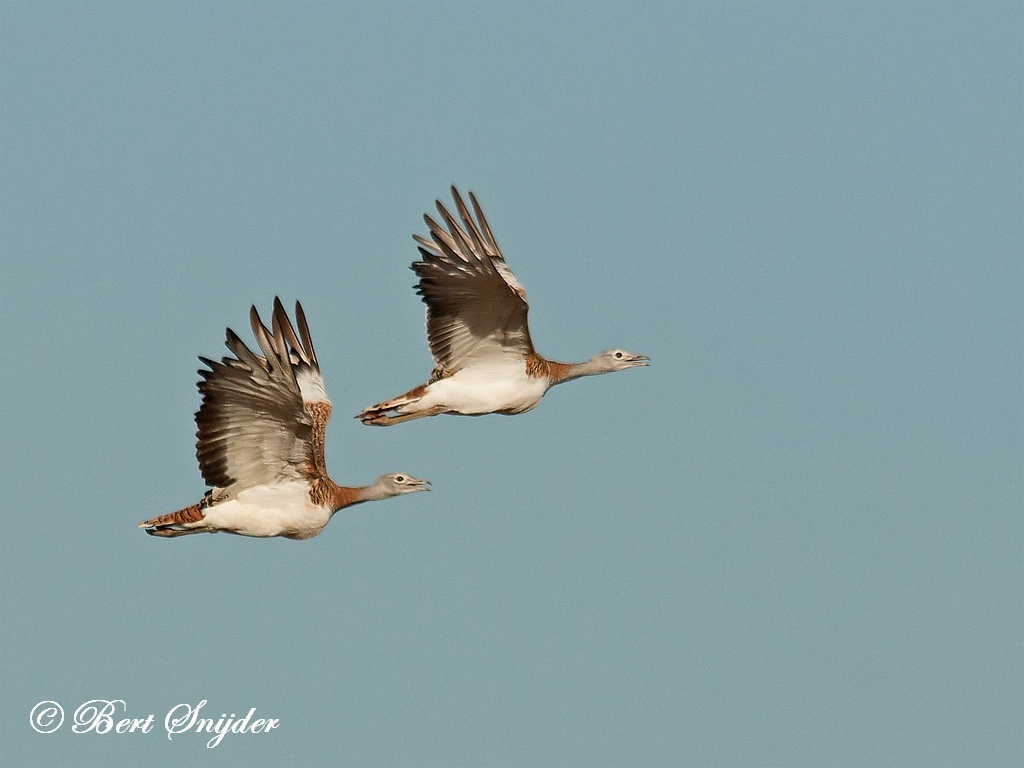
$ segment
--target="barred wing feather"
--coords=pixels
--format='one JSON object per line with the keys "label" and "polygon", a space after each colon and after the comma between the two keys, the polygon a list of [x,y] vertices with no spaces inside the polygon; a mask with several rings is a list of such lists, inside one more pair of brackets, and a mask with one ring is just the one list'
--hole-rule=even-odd
{"label": "barred wing feather", "polygon": [[313,464],[314,449],[313,420],[304,403],[303,389],[321,393],[320,400],[327,400],[301,305],[295,305],[300,334],[295,332],[279,300],[275,299],[272,330],[265,328],[254,306],[250,314],[252,329],[263,355],[254,354],[229,328],[226,344],[236,357],[226,357],[220,362],[200,358],[210,370],[200,370],[202,403],[197,415],[197,456],[204,479],[209,486],[226,490],[229,497],[244,489],[283,481],[306,479]]}
{"label": "barred wing feather", "polygon": [[476,217],[471,215],[456,188],[451,187],[461,222],[457,221],[438,200],[437,206],[446,228],[429,216],[424,217],[430,231],[430,239],[415,235],[422,259],[411,266],[420,278],[417,290],[427,305],[427,327],[428,339],[440,376],[450,375],[461,368],[510,354],[521,356],[534,353],[527,322],[528,306],[523,288],[505,262],[476,198],[469,193]]}

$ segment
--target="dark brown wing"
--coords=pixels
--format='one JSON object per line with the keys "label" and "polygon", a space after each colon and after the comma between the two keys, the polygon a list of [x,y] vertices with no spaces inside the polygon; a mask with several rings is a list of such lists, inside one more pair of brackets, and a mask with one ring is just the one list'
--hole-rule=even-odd
{"label": "dark brown wing", "polygon": [[449,375],[462,368],[510,354],[524,356],[533,352],[527,321],[528,308],[525,291],[505,262],[474,194],[469,195],[477,218],[471,215],[456,188],[452,186],[452,192],[461,221],[461,225],[438,200],[437,207],[447,227],[440,224],[427,214],[424,218],[430,230],[430,239],[414,235],[423,260],[412,263],[412,268],[420,278],[417,290],[427,305],[427,328],[429,344],[441,375]]}
{"label": "dark brown wing", "polygon": [[197,413],[197,456],[204,479],[208,485],[235,493],[254,486],[289,480],[305,479],[314,458],[313,418],[304,403],[312,401],[328,401],[301,306],[295,305],[300,332],[297,336],[279,300],[275,299],[272,331],[263,325],[254,306],[250,313],[252,329],[263,355],[254,354],[235,333],[228,328],[226,344],[236,357],[224,357],[221,362],[200,358],[209,369],[198,370],[203,379],[198,383],[203,403]]}

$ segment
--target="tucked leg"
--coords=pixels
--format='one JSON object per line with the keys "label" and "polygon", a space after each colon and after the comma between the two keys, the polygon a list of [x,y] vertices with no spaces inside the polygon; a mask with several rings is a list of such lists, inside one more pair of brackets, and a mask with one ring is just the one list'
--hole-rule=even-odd
{"label": "tucked leg", "polygon": [[389,426],[411,420],[437,415],[445,411],[444,406],[436,406],[426,410],[393,416],[382,414],[360,418],[363,424],[375,426]]}

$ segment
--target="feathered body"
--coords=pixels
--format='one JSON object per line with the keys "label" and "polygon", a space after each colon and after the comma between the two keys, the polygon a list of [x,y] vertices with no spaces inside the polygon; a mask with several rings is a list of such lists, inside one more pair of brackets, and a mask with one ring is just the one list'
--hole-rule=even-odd
{"label": "feathered body", "polygon": [[507,265],[475,195],[469,194],[475,218],[456,189],[451,188],[461,223],[438,201],[437,207],[445,226],[425,215],[431,239],[414,235],[422,258],[411,266],[419,277],[417,289],[427,306],[427,336],[436,365],[429,381],[399,396],[366,409],[357,416],[365,425],[387,426],[412,419],[446,413],[473,415],[492,413],[514,415],[533,409],[551,386],[577,377],[619,370],[648,363],[647,357],[618,350],[607,350],[582,363],[568,364],[547,360],[535,351],[528,329],[526,291]]}
{"label": "feathered body", "polygon": [[336,511],[353,504],[426,489],[429,483],[404,474],[383,475],[371,486],[352,488],[339,486],[328,477],[324,457],[324,440],[331,407],[301,304],[296,303],[297,334],[279,300],[275,299],[271,330],[263,324],[254,306],[250,313],[252,329],[263,355],[254,354],[230,328],[225,342],[234,355],[217,362],[200,357],[207,368],[200,370],[202,403],[197,414],[197,457],[204,480],[211,488],[200,503],[141,523],[148,533],[166,538],[193,533],[220,531],[255,537],[311,538],[322,530]]}

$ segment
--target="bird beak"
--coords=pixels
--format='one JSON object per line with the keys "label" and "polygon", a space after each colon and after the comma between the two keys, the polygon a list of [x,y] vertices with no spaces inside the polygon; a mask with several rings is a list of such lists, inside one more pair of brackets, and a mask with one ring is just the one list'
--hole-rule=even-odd
{"label": "bird beak", "polygon": [[647,356],[643,355],[636,355],[629,359],[630,365],[637,366],[647,366],[650,364],[650,360]]}
{"label": "bird beak", "polygon": [[416,480],[411,481],[411,486],[413,491],[431,491],[431,483],[427,480],[414,479]]}

